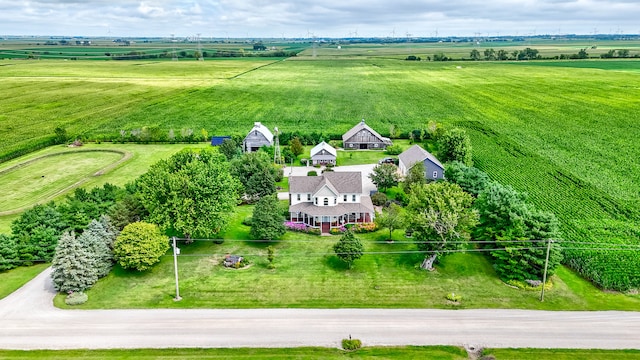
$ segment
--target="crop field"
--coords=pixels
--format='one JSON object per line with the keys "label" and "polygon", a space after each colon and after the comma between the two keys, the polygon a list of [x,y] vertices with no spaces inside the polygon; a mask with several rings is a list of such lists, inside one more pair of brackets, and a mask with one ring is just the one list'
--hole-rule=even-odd
{"label": "crop field", "polygon": [[[472,138],[475,164],[495,179],[527,193],[537,207],[554,212],[561,221],[565,239],[566,262],[602,286],[624,290],[640,287],[640,257],[636,251],[620,251],[620,245],[640,245],[640,164],[636,160],[640,155],[640,60],[614,60],[507,62],[408,62],[361,47],[356,54],[324,55],[322,46],[314,58],[307,49],[297,58],[282,60],[253,58],[215,61],[127,61],[30,61],[0,60],[0,139],[0,158],[52,139],[55,127],[62,126],[75,137],[118,139],[119,132],[148,127],[162,131],[205,128],[210,135],[245,134],[255,120],[284,131],[320,132],[338,136],[362,119],[385,136],[392,125],[403,132],[421,128],[430,120],[467,129]],[[433,51],[416,47],[413,51]]]}

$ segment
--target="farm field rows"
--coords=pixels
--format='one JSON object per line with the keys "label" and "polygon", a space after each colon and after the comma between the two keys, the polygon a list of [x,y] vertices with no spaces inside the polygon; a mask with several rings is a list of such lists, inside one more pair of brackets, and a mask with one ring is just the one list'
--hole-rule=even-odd
{"label": "farm field rows", "polygon": [[[3,60],[0,74],[0,106],[8,111],[0,115],[0,136],[6,139],[0,147],[0,156],[50,136],[56,126],[65,126],[71,134],[84,134],[88,137],[117,137],[119,131],[151,126],[161,129],[206,128],[211,135],[244,134],[254,121],[261,121],[270,128],[277,126],[283,131],[320,131],[338,136],[364,117],[373,128],[386,135],[392,125],[404,132],[424,127],[430,119],[467,129],[473,138],[475,164],[493,178],[527,193],[538,208],[552,211],[560,218],[567,243],[567,263],[590,275],[598,284],[620,289],[640,288],[640,259],[631,251],[601,251],[612,243],[637,245],[640,241],[637,222],[640,211],[640,165],[635,160],[640,154],[640,120],[634,115],[640,113],[640,60],[611,61],[504,63],[476,62],[440,63],[409,62],[379,58],[327,60],[302,56],[296,59],[275,62],[263,61],[208,61],[186,65],[169,62],[20,62]],[[571,250],[587,246],[598,248],[588,255],[582,250]],[[110,74],[122,73],[120,79]]]}

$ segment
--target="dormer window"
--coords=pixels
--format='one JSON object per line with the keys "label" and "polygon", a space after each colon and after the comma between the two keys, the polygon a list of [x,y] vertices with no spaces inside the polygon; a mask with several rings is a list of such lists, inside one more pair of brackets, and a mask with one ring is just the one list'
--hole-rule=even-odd
{"label": "dormer window", "polygon": [[329,200],[328,198],[324,198],[324,206],[328,206],[329,204]]}
{"label": "dormer window", "polygon": [[343,201],[346,202],[347,202],[347,195],[344,195],[343,197]]}
{"label": "dormer window", "polygon": [[307,194],[307,200],[310,201],[311,201],[311,194]]}
{"label": "dormer window", "polygon": [[314,201],[315,205],[318,205],[318,199],[317,198],[313,199],[316,201]]}
{"label": "dormer window", "polygon": [[301,199],[301,195],[299,194],[297,194],[297,201],[300,201]]}

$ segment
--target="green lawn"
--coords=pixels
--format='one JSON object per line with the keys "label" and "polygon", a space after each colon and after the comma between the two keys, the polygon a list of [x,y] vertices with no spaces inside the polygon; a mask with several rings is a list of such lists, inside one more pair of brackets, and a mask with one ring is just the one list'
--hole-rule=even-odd
{"label": "green lawn", "polygon": [[599,360],[603,359],[612,360],[631,360],[640,359],[640,350],[609,350],[587,349],[533,349],[529,348],[515,349],[495,349],[484,349],[483,355],[487,356],[492,355],[497,360],[572,360],[576,359],[585,360]]}
{"label": "green lawn", "polygon": [[306,359],[329,360],[352,359],[374,359],[378,360],[393,359],[423,359],[446,360],[464,360],[468,359],[466,351],[461,348],[449,346],[408,346],[404,347],[364,347],[356,351],[349,352],[336,349],[312,347],[290,348],[246,348],[228,349],[224,348],[208,349],[144,349],[100,350],[42,350],[34,351],[0,350],[0,358],[8,360],[29,359],[137,359],[145,360],[150,359],[272,359]]}
{"label": "green lawn", "polygon": [[[459,253],[445,257],[433,273],[417,269],[422,258],[411,241],[404,238],[402,230],[394,232],[395,243],[389,244],[384,241],[388,233],[385,229],[375,233],[357,235],[364,241],[366,254],[349,269],[333,253],[331,248],[339,236],[317,236],[288,232],[280,242],[269,243],[249,241],[249,227],[241,224],[242,219],[251,215],[252,206],[240,206],[229,229],[222,237],[226,239],[223,244],[216,244],[211,241],[197,241],[190,245],[180,245],[179,269],[181,302],[173,301],[175,289],[172,257],[169,253],[151,270],[141,273],[126,271],[116,266],[110,275],[99,281],[88,293],[90,301],[79,307],[87,309],[115,308],[381,308],[512,308],[558,310],[640,310],[640,296],[603,293],[562,267],[553,278],[554,287],[545,293],[545,302],[539,302],[539,293],[511,288],[498,279],[486,257],[477,252]],[[226,253],[243,255],[252,262],[249,268],[238,270],[225,269],[219,264]],[[275,270],[267,269],[266,248],[269,244],[276,248]],[[450,304],[444,297],[451,292],[462,295],[463,299],[459,305]],[[62,295],[58,295],[55,300],[57,306],[65,308]]]}
{"label": "green lawn", "polygon": [[0,272],[0,300],[21,287],[49,266],[49,264],[38,264],[32,266],[24,267],[20,267],[8,271]]}
{"label": "green lawn", "polygon": [[43,203],[65,192],[87,180],[101,170],[123,158],[127,154],[123,153],[101,151],[64,151],[37,158],[30,162],[11,167],[0,173],[0,188],[12,190],[4,193],[0,201],[0,213],[29,208],[36,203]]}

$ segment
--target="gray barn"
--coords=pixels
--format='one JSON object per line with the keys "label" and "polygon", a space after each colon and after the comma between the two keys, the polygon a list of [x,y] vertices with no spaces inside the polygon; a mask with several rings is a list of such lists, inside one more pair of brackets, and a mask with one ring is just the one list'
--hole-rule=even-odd
{"label": "gray barn", "polygon": [[399,160],[399,169],[402,175],[406,176],[410,168],[414,166],[416,163],[423,162],[425,169],[425,178],[429,180],[436,180],[444,178],[444,166],[431,154],[418,145],[414,145],[398,156]]}
{"label": "gray barn", "polygon": [[263,125],[259,122],[255,122],[254,126],[244,139],[243,142],[243,152],[254,152],[258,150],[263,146],[273,146],[273,135],[268,128]]}
{"label": "gray barn", "polygon": [[363,118],[360,123],[348,131],[342,136],[343,144],[343,148],[347,150],[368,149],[384,149],[388,146],[392,145],[391,139],[382,136],[366,124]]}

